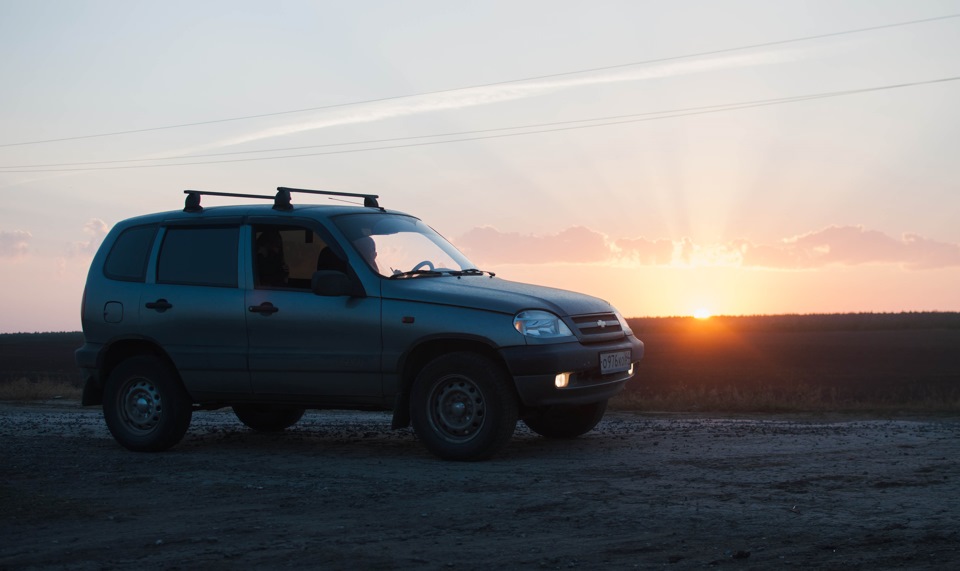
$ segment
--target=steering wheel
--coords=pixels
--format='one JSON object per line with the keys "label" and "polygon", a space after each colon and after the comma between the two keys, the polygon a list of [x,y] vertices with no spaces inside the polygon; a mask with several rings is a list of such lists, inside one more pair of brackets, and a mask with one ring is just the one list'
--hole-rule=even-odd
{"label": "steering wheel", "polygon": [[425,260],[415,265],[411,271],[413,272],[417,271],[423,267],[426,266],[429,271],[433,271],[435,268],[432,262],[428,260]]}

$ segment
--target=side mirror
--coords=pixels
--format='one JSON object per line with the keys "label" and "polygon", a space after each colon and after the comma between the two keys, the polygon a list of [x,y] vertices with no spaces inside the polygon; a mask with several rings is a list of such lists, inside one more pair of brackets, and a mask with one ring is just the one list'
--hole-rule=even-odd
{"label": "side mirror", "polygon": [[312,275],[311,288],[316,295],[332,297],[345,296],[354,296],[356,289],[353,283],[347,275],[341,272],[329,270],[318,270]]}

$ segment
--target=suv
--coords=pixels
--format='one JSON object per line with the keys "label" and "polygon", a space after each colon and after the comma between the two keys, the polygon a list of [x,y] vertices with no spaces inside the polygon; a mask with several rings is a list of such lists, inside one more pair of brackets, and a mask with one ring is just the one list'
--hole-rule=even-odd
{"label": "suv", "polygon": [[[376,196],[279,187],[276,196],[187,191],[185,209],[126,219],[110,231],[92,262],[83,296],[82,321],[85,343],[75,354],[85,380],[82,405],[101,405],[108,428],[120,445],[135,451],[161,451],[178,443],[187,431],[193,411],[232,407],[240,422],[257,431],[280,431],[297,423],[306,409],[391,410],[394,428],[412,427],[427,449],[442,459],[473,460],[489,457],[508,443],[518,420],[545,437],[572,438],[590,431],[602,418],[608,401],[632,376],[645,348],[611,304],[582,294],[506,281],[478,268],[435,231],[415,217],[379,207]],[[291,192],[362,198],[365,205],[291,205]],[[201,207],[201,195],[270,199],[275,203]]]}

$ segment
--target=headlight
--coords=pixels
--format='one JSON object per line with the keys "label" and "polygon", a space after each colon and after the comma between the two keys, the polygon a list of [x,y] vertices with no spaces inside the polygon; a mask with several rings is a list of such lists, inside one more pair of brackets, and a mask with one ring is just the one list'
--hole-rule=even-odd
{"label": "headlight", "polygon": [[549,312],[540,310],[530,310],[521,312],[514,317],[514,327],[523,335],[540,338],[550,338],[569,337],[573,336],[572,332],[562,320],[557,316]]}

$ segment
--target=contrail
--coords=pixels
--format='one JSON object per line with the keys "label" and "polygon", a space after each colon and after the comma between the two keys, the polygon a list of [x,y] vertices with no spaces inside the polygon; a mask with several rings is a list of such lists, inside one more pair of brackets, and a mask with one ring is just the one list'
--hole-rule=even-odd
{"label": "contrail", "polygon": [[797,50],[782,50],[764,54],[723,56],[684,62],[671,62],[645,68],[593,74],[587,76],[535,81],[519,84],[486,86],[460,91],[419,96],[402,102],[395,101],[369,104],[357,110],[328,111],[311,120],[302,120],[227,138],[207,144],[179,150],[177,154],[188,154],[338,126],[375,122],[400,117],[489,105],[547,95],[568,89],[594,85],[634,82],[728,69],[742,68],[781,63],[798,59]]}

